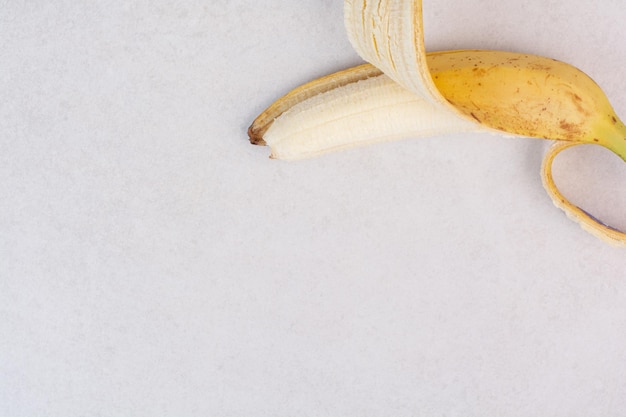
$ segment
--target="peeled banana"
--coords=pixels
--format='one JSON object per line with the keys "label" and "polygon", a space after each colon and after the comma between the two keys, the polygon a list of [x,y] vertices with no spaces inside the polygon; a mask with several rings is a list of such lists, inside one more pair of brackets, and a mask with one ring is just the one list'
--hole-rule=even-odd
{"label": "peeled banana", "polygon": [[277,101],[255,119],[248,131],[251,143],[269,145],[274,159],[299,159],[355,146],[396,139],[463,132],[484,132],[512,136],[544,138],[557,141],[545,156],[542,172],[543,184],[554,203],[586,230],[614,245],[626,246],[626,234],[604,224],[566,200],[557,189],[551,174],[552,161],[558,153],[569,147],[586,143],[604,146],[626,161],[626,127],[618,117],[600,87],[579,69],[554,59],[510,52],[481,50],[466,50],[426,53],[423,38],[421,0],[344,0],[345,23],[349,39],[356,51],[369,63],[332,74],[299,87]]}

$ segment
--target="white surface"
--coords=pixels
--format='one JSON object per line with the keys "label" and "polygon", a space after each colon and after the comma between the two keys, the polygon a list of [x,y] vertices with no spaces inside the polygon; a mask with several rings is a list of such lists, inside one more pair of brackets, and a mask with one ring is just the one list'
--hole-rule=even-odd
{"label": "white surface", "polygon": [[[179,2],[161,0],[134,2],[3,2],[0,22],[0,416],[546,416],[626,416],[626,253],[589,236],[554,207],[540,185],[539,167],[547,142],[480,136],[406,140],[289,164],[268,159],[268,149],[248,145],[245,131],[254,117],[281,94],[308,80],[360,62],[343,33],[340,1],[231,1]],[[569,0],[425,1],[428,49],[495,48],[537,53],[568,61],[587,71],[606,91],[618,113],[625,116],[626,11],[621,1],[588,2]],[[625,189],[622,162],[596,153],[588,161],[604,179],[596,192],[569,185],[592,203]],[[616,225],[626,226],[622,193],[621,205],[605,211]],[[561,165],[574,167],[586,159],[577,154]]]}

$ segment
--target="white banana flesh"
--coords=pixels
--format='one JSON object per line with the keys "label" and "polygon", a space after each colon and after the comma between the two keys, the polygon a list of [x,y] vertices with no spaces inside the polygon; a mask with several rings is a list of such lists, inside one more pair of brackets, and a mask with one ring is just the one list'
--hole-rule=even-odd
{"label": "white banana flesh", "polygon": [[264,140],[271,149],[273,158],[291,160],[315,156],[329,152],[363,145],[407,138],[413,138],[463,132],[486,131],[480,126],[460,118],[446,110],[413,94],[383,74],[363,80],[359,80],[317,95],[295,105],[275,119],[264,135]]}

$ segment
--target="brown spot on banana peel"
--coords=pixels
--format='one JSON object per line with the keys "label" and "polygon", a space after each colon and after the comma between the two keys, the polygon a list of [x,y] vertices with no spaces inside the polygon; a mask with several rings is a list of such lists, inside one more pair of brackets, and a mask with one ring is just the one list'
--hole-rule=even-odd
{"label": "brown spot on banana peel", "polygon": [[567,94],[571,99],[578,112],[586,117],[588,117],[592,115],[593,114],[583,107],[583,101],[581,97],[574,93],[568,91]]}
{"label": "brown spot on banana peel", "polygon": [[572,123],[570,123],[565,120],[560,120],[559,127],[564,131],[565,135],[565,137],[569,137],[577,135],[580,133],[580,128],[576,125]]}

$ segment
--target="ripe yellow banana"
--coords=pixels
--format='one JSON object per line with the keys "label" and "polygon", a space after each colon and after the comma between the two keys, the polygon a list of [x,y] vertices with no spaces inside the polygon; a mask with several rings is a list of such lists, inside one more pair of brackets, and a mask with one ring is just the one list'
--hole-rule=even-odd
{"label": "ripe yellow banana", "polygon": [[571,146],[584,143],[598,144],[609,149],[626,161],[626,127],[618,118],[600,87],[581,71],[567,64],[548,58],[508,52],[471,50],[426,53],[423,40],[421,0],[344,0],[345,22],[349,39],[358,53],[370,63],[321,78],[296,89],[273,104],[255,120],[249,130],[251,143],[269,145],[275,158],[296,159],[373,142],[446,133],[471,132],[486,132],[558,140],[545,157],[542,172],[543,183],[554,203],[591,233],[613,244],[626,246],[626,234],[603,224],[583,210],[571,204],[558,192],[551,175],[552,162],[557,153]]}

